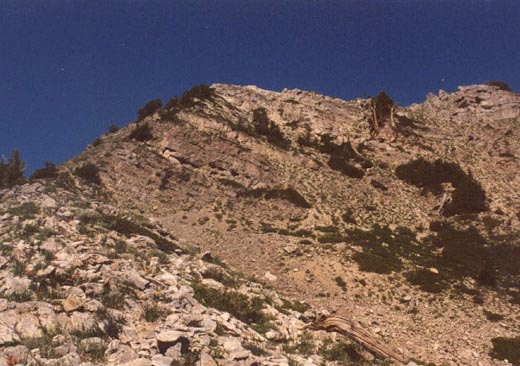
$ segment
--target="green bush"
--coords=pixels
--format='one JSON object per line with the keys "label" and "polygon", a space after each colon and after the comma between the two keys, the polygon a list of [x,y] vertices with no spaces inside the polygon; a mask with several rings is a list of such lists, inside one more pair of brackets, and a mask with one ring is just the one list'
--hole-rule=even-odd
{"label": "green bush", "polygon": [[265,315],[262,311],[264,307],[264,301],[258,297],[249,298],[247,295],[234,291],[214,289],[203,285],[199,283],[194,283],[194,297],[203,305],[214,308],[221,311],[225,311],[247,324],[254,325],[265,325],[271,321],[271,317]]}
{"label": "green bush", "polygon": [[77,168],[74,170],[74,174],[79,177],[86,181],[87,183],[97,185],[101,185],[101,179],[99,173],[99,168],[95,165],[91,163],[87,163],[87,164]]}
{"label": "green bush", "polygon": [[116,125],[112,124],[109,128],[108,130],[108,134],[112,134],[118,132],[120,129],[121,128]]}
{"label": "green bush", "polygon": [[485,83],[486,85],[498,87],[501,90],[509,91],[512,92],[512,90],[508,84],[504,82],[496,80],[492,80]]}
{"label": "green bush", "polygon": [[96,138],[90,145],[90,146],[95,147],[99,146],[103,143],[102,142],[101,138]]}
{"label": "green bush", "polygon": [[[185,91],[181,97],[176,96],[172,98],[167,102],[165,106],[161,112],[162,117],[167,118],[174,120],[177,112],[185,108],[190,108],[199,105],[202,101],[207,100],[211,100],[215,95],[214,89],[205,84],[197,85],[190,89]],[[179,122],[178,120],[175,121]]]}
{"label": "green bush", "polygon": [[30,201],[29,202],[25,202],[18,206],[13,207],[8,210],[9,213],[13,215],[19,216],[21,218],[26,220],[35,218],[35,215],[39,213],[39,209],[34,202]]}
{"label": "green bush", "polygon": [[285,137],[285,136],[278,126],[272,121],[268,117],[266,108],[258,108],[253,111],[253,124],[255,133],[266,137],[267,141],[274,145],[286,150],[290,148],[291,141]]}
{"label": "green bush", "polygon": [[13,150],[9,159],[0,159],[0,189],[5,188],[10,188],[16,185],[24,183],[25,181],[24,173],[25,169],[25,162],[22,160],[20,152],[17,150]]}
{"label": "green bush", "polygon": [[140,124],[136,126],[132,132],[130,133],[129,138],[135,140],[143,142],[154,138],[151,132],[151,128],[149,127],[148,123],[143,123],[145,124]]}
{"label": "green bush", "polygon": [[141,120],[150,115],[151,115],[161,108],[163,102],[159,99],[155,99],[146,103],[142,108],[137,111],[138,119]]}
{"label": "green bush", "polygon": [[40,179],[49,179],[56,178],[58,173],[57,169],[55,164],[51,162],[46,162],[44,167],[36,170],[30,177],[31,180]]}
{"label": "green bush", "polygon": [[164,315],[164,311],[155,303],[145,303],[142,308],[142,315],[143,319],[147,322],[154,322],[158,320]]}
{"label": "green bush", "polygon": [[180,100],[180,104],[186,104],[193,103],[194,99],[205,100],[212,98],[215,94],[212,88],[205,84],[199,84],[184,92]]}

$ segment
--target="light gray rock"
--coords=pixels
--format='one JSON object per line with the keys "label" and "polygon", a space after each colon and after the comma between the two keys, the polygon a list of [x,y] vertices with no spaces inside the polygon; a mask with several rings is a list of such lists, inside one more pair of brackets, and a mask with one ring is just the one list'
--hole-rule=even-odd
{"label": "light gray rock", "polygon": [[43,333],[39,326],[39,322],[37,317],[33,315],[29,314],[24,314],[22,318],[18,321],[15,327],[15,330],[18,334],[23,340],[34,338],[38,338],[43,336]]}
{"label": "light gray rock", "polygon": [[149,282],[149,281],[145,279],[136,272],[138,271],[132,271],[132,270],[126,273],[126,280],[137,288],[141,290],[143,290],[148,286]]}
{"label": "light gray rock", "polygon": [[109,364],[111,363],[117,365],[125,364],[126,363],[137,359],[138,357],[137,353],[129,346],[127,345],[119,345],[119,346],[115,352],[109,355],[108,360],[107,360]]}
{"label": "light gray rock", "polygon": [[0,346],[12,344],[20,341],[20,339],[16,333],[14,329],[16,324],[20,317],[13,311],[8,311],[0,313]]}
{"label": "light gray rock", "polygon": [[203,279],[202,278],[201,284],[210,288],[217,289],[223,289],[225,286],[221,283],[213,279],[207,278]]}
{"label": "light gray rock", "polygon": [[95,329],[97,326],[97,322],[94,314],[89,313],[73,312],[69,318],[65,328],[70,332],[83,332]]}
{"label": "light gray rock", "polygon": [[124,363],[125,364],[121,364],[121,366],[151,366],[151,364],[150,360],[144,358],[140,358]]}
{"label": "light gray rock", "polygon": [[83,308],[84,302],[84,298],[74,295],[70,295],[64,300],[63,300],[62,304],[64,311],[68,313],[74,311],[79,310]]}
{"label": "light gray rock", "polygon": [[154,366],[170,366],[174,359],[170,357],[165,356],[161,354],[157,354],[159,355],[154,355],[151,360],[151,365]]}

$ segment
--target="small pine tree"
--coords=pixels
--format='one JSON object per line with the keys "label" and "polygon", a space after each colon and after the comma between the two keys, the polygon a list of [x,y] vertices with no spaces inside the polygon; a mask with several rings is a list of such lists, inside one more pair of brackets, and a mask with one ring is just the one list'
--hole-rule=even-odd
{"label": "small pine tree", "polygon": [[138,124],[132,132],[130,133],[129,138],[135,140],[143,142],[154,138],[152,134],[151,129],[147,123],[143,123],[145,124]]}
{"label": "small pine tree", "polygon": [[51,162],[46,162],[44,167],[36,170],[30,177],[31,180],[38,179],[44,179],[53,178],[57,177],[57,169],[55,164]]}
{"label": "small pine tree", "polygon": [[112,134],[115,133],[120,130],[120,129],[121,128],[116,125],[112,124],[109,128],[108,130],[108,134]]}
{"label": "small pine tree", "polygon": [[155,99],[146,103],[142,108],[137,111],[138,119],[141,120],[150,115],[151,115],[161,108],[163,102],[159,99]]}
{"label": "small pine tree", "polygon": [[24,173],[25,169],[25,162],[22,160],[20,152],[17,150],[13,150],[10,157],[7,161],[3,160],[0,164],[0,188],[10,188],[18,184],[24,183],[25,181]]}

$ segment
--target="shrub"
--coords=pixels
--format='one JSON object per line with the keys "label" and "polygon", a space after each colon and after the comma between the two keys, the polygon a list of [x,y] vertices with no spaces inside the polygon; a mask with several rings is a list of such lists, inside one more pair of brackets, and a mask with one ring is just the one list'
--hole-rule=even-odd
{"label": "shrub", "polygon": [[154,322],[161,318],[163,316],[164,312],[156,303],[145,303],[142,308],[142,315],[143,319],[147,322]]}
{"label": "shrub", "polygon": [[499,90],[503,90],[512,92],[512,90],[508,84],[504,82],[496,80],[493,80],[486,82],[485,85],[494,86],[499,88]]}
{"label": "shrub", "polygon": [[142,108],[137,111],[138,119],[141,120],[150,115],[151,115],[157,111],[162,105],[162,101],[159,99],[155,99],[146,103]]}
{"label": "shrub", "polygon": [[316,346],[314,338],[311,332],[305,331],[297,341],[292,344],[286,345],[283,346],[284,351],[288,353],[294,353],[298,352],[306,356],[312,355],[315,351]]}
{"label": "shrub", "polygon": [[116,125],[112,124],[109,128],[108,130],[108,134],[112,134],[118,132],[120,129],[121,128]]}
{"label": "shrub", "polygon": [[234,291],[214,289],[203,285],[199,283],[194,283],[194,297],[205,306],[212,307],[218,310],[227,312],[245,323],[252,325],[252,324],[261,325],[268,323],[271,319],[269,316],[265,315],[262,311],[264,307],[264,302],[258,297],[249,298],[247,295]]}
{"label": "shrub", "polygon": [[357,364],[363,360],[361,354],[361,350],[360,346],[356,346],[342,342],[336,343],[329,342],[325,342],[320,349],[320,353],[325,360],[330,361],[337,361],[339,365],[349,366],[350,365]]}
{"label": "shrub", "polygon": [[46,162],[44,167],[36,170],[30,177],[31,180],[36,179],[49,179],[56,178],[58,173],[57,169],[55,164],[51,162]]}
{"label": "shrub", "polygon": [[18,206],[10,208],[8,211],[10,214],[18,216],[21,218],[26,220],[35,218],[35,215],[39,213],[39,209],[34,202],[30,201],[29,202],[25,202]]}
{"label": "shrub", "polygon": [[[162,117],[169,118],[175,120],[175,116],[177,112],[184,108],[189,108],[198,105],[201,101],[206,100],[211,100],[215,95],[214,89],[205,84],[200,84],[184,92],[182,96],[180,97],[175,96],[168,101],[165,106],[161,112]],[[178,120],[175,121],[180,122]]]}
{"label": "shrub", "polygon": [[13,150],[9,159],[0,159],[0,189],[5,188],[10,188],[16,185],[24,183],[25,181],[24,173],[25,169],[25,162],[22,160],[20,152],[17,150]]}
{"label": "shrub", "polygon": [[129,138],[132,139],[143,142],[143,141],[147,141],[154,138],[151,132],[151,129],[147,123],[143,124],[137,125],[131,133],[130,132]]}
{"label": "shrub", "polygon": [[102,140],[99,138],[95,139],[90,145],[93,147],[94,147],[98,146],[102,144]]}
{"label": "shrub", "polygon": [[82,166],[77,168],[74,170],[74,174],[79,177],[86,181],[87,183],[97,185],[101,185],[101,179],[99,175],[99,168],[95,165],[91,163],[87,163]]}
{"label": "shrub", "polygon": [[188,90],[184,92],[180,100],[180,104],[189,104],[193,103],[195,98],[201,100],[205,100],[209,99],[215,95],[214,89],[205,84],[201,84],[195,86]]}
{"label": "shrub", "polygon": [[291,144],[291,141],[285,137],[283,133],[277,125],[272,121],[268,117],[266,108],[258,108],[253,111],[253,124],[255,133],[266,137],[267,141],[283,149],[288,150]]}

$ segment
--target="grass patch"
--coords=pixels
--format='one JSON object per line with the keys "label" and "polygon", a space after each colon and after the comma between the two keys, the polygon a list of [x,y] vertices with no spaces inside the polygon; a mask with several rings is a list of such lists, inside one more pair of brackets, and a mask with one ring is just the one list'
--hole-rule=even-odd
{"label": "grass patch", "polygon": [[261,330],[268,329],[273,317],[265,315],[262,311],[264,308],[264,301],[258,297],[251,298],[244,294],[234,291],[214,289],[203,285],[197,282],[193,282],[194,293],[194,297],[203,305],[214,308],[218,310],[227,312],[243,322],[256,327]]}
{"label": "grass patch", "polygon": [[33,219],[34,219],[37,214],[39,213],[39,209],[34,202],[25,202],[20,205],[11,208],[7,211],[11,214],[19,217],[24,220]]}
{"label": "grass patch", "polygon": [[36,337],[27,339],[22,343],[30,350],[38,349],[41,357],[44,358],[56,358],[60,356],[55,353],[55,344],[53,344],[53,338],[57,335],[61,333],[60,329],[55,329],[51,332],[46,331],[42,328],[44,334],[40,337]]}
{"label": "grass patch", "polygon": [[248,350],[255,356],[260,357],[268,355],[268,352],[261,347],[255,343],[249,342],[245,342],[244,341],[243,346],[246,350]]}
{"label": "grass patch", "polygon": [[230,288],[236,288],[238,283],[237,282],[234,278],[222,270],[215,268],[209,268],[203,273],[203,277],[213,279],[221,283],[227,287]]}
{"label": "grass patch", "polygon": [[304,355],[309,356],[315,353],[316,348],[316,344],[313,336],[311,332],[305,331],[299,338],[297,341],[292,343],[283,345],[283,350],[288,353],[299,353]]}
{"label": "grass patch", "polygon": [[164,311],[156,304],[158,303],[145,303],[142,308],[142,316],[145,321],[150,322],[154,322],[158,320],[164,315]]}

